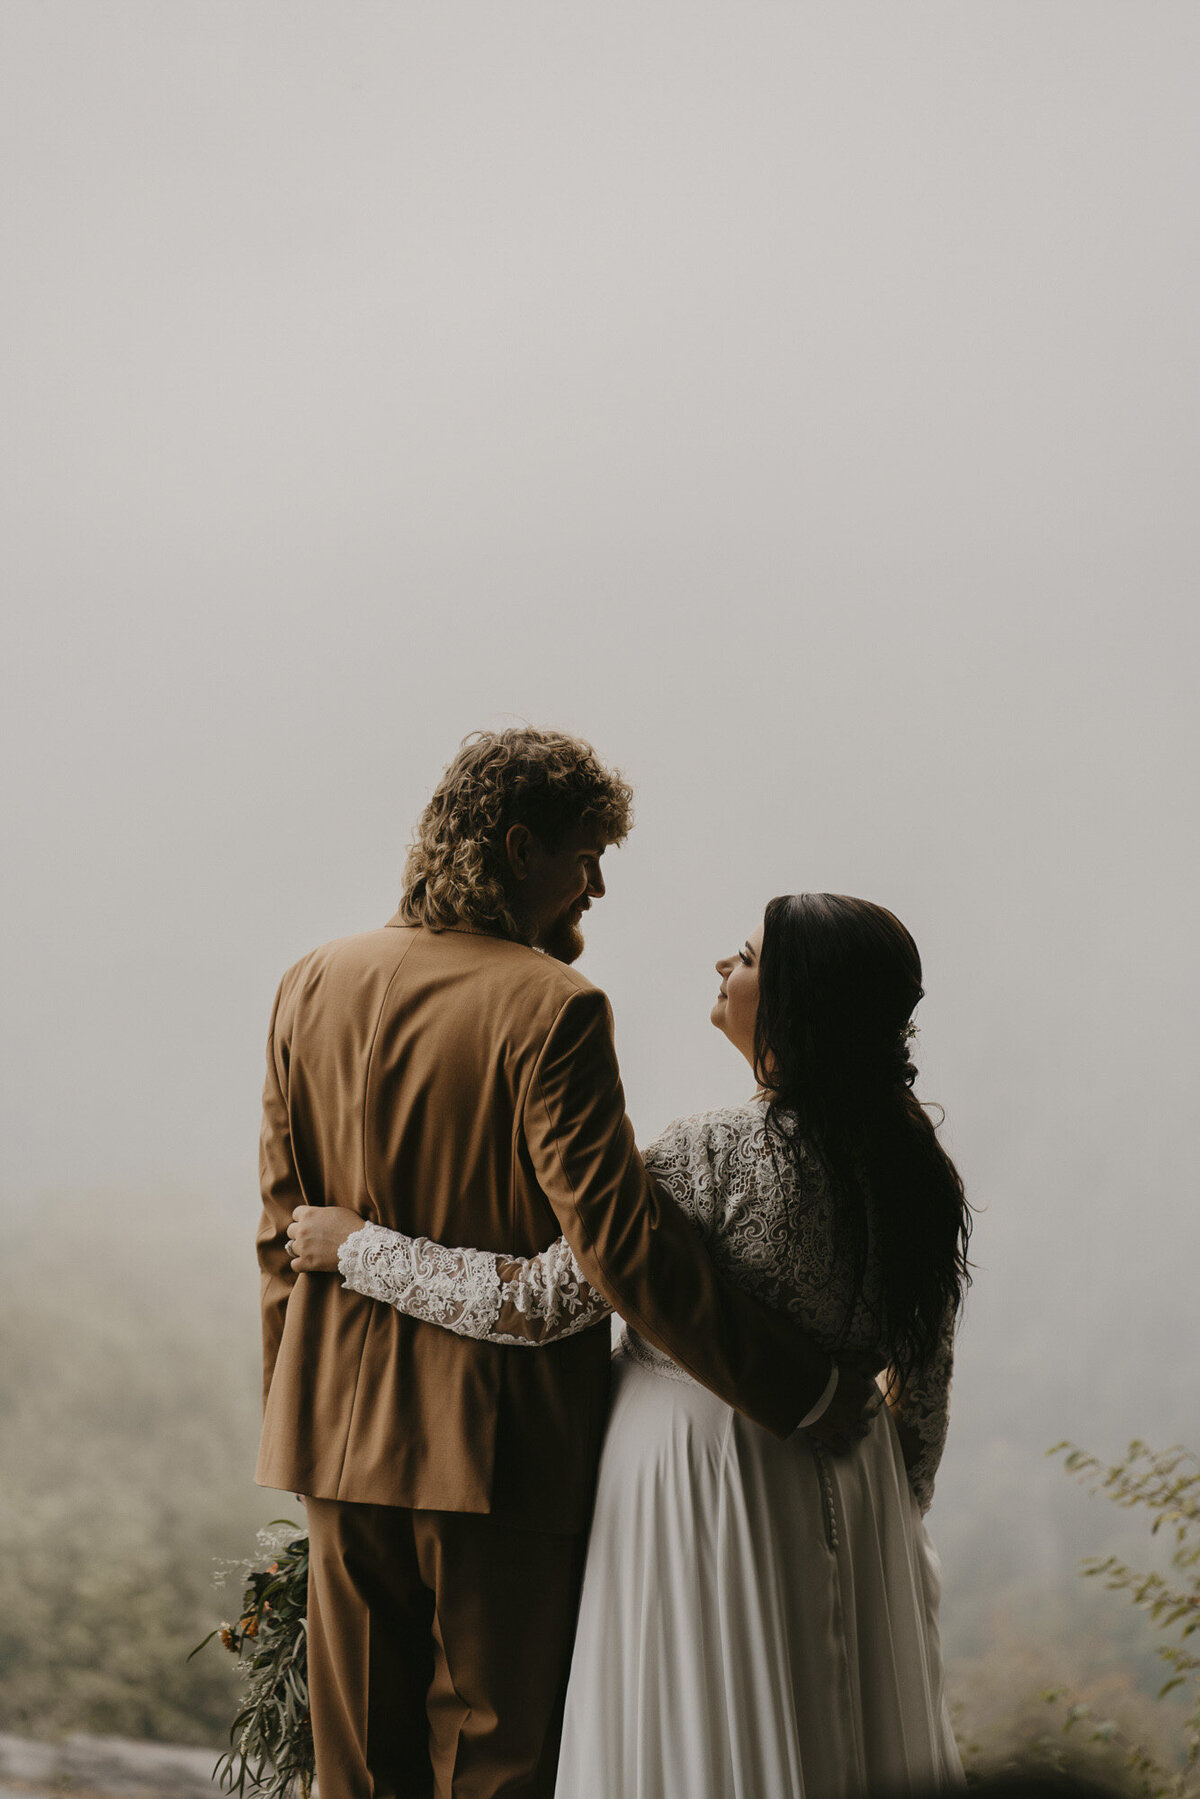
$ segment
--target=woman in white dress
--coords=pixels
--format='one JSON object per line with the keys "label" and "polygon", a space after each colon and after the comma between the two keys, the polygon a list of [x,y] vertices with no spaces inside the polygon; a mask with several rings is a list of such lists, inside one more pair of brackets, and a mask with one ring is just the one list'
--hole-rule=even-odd
{"label": "woman in white dress", "polygon": [[[749,1060],[760,1089],[748,1103],[677,1121],[643,1152],[646,1166],[693,1219],[728,1278],[788,1311],[830,1351],[887,1370],[887,1404],[855,1447],[835,1457],[802,1433],[783,1443],[746,1421],[625,1326],[615,1351],[612,1404],[600,1469],[567,1701],[555,1799],[840,1799],[865,1792],[956,1784],[963,1777],[945,1706],[938,1630],[939,1566],[922,1523],[945,1437],[955,1321],[966,1285],[970,1222],[961,1182],[913,1091],[911,1012],[922,995],[920,957],[908,931],[885,909],[847,896],[802,894],[773,900],[743,950],[716,963],[722,984],[711,1019]],[[352,1289],[462,1334],[532,1348],[606,1321],[609,1307],[585,1281],[564,1239],[536,1258],[518,1259],[406,1237],[327,1206],[297,1220],[311,1264],[315,1240]]]}

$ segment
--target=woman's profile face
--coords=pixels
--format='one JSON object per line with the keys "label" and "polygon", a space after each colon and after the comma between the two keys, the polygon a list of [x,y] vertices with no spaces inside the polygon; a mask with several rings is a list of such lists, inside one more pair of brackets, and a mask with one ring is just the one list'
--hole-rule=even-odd
{"label": "woman's profile face", "polygon": [[764,929],[760,924],[739,951],[716,962],[716,970],[721,977],[721,990],[711,1012],[711,1021],[754,1066],[754,1038],[759,996],[759,967]]}

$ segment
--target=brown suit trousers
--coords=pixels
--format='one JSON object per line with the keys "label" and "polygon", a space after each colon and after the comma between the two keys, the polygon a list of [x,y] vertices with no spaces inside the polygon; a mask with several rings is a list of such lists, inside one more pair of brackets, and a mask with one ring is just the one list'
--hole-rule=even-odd
{"label": "brown suit trousers", "polygon": [[[429,1737],[439,1799],[541,1793],[569,1656],[579,1545],[588,1520],[606,1404],[610,1344],[604,1327],[537,1350],[464,1340],[344,1289],[336,1276],[291,1274],[285,1232],[296,1204],[341,1204],[390,1227],[512,1256],[533,1256],[565,1233],[589,1281],[647,1338],[719,1395],[780,1436],[790,1431],[824,1388],[829,1360],[788,1322],[722,1282],[687,1220],[644,1171],[625,1111],[605,997],[574,971],[525,946],[466,929],[435,932],[392,924],[315,950],[284,975],[271,1022],[261,1144],[264,1421],[257,1480],[311,1496],[315,1559],[310,1655],[321,1692],[314,1705],[323,1799],[391,1793],[389,1768],[426,1766],[414,1744]],[[382,1694],[397,1692],[392,1726],[380,1726]],[[426,1680],[427,1729],[418,1728],[420,1682]]]}
{"label": "brown suit trousers", "polygon": [[309,1685],[321,1794],[344,1799],[492,1799],[501,1794],[551,1799],[585,1544],[584,1534],[548,1534],[505,1527],[484,1516],[310,1499]]}

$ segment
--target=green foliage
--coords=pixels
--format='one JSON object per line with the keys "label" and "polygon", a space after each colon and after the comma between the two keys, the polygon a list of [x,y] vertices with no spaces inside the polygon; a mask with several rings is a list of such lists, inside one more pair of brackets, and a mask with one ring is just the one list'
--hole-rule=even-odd
{"label": "green foliage", "polygon": [[[1170,1764],[1178,1749],[1177,1720],[1170,1705],[1157,1705],[1115,1645],[1113,1630],[1096,1630],[1081,1618],[1082,1635],[1073,1628],[1061,1634],[1032,1629],[1022,1607],[1006,1606],[995,1622],[992,1636],[977,1657],[956,1659],[946,1665],[947,1690],[955,1732],[969,1780],[1052,1771],[1120,1792],[1132,1791],[1124,1744],[1135,1740],[1148,1746],[1161,1761]],[[1102,1721],[1116,1721],[1121,1740],[1091,1736],[1077,1724],[1066,1734],[1042,1696],[1049,1692],[1068,1694]]]}
{"label": "green foliage", "polygon": [[[215,1770],[222,1787],[244,1797],[247,1787],[268,1799],[285,1799],[294,1792],[308,1799],[314,1775],[313,1738],[308,1700],[306,1623],[309,1539],[294,1525],[280,1519],[259,1537],[261,1545],[275,1557],[264,1570],[248,1566],[243,1570],[244,1590],[238,1623],[219,1626],[191,1653],[195,1654],[216,1636],[225,1648],[242,1658],[239,1665],[246,1682],[230,1732],[232,1747]],[[273,1529],[284,1534],[272,1539]]]}
{"label": "green foliage", "polygon": [[1082,1699],[1057,1686],[1043,1692],[1044,1701],[1061,1710],[1064,1734],[1080,1728],[1091,1742],[1117,1746],[1138,1792],[1156,1799],[1200,1799],[1200,1657],[1190,1640],[1200,1628],[1200,1459],[1180,1446],[1157,1452],[1136,1438],[1121,1461],[1107,1466],[1086,1451],[1063,1441],[1048,1453],[1064,1455],[1066,1469],[1092,1492],[1102,1493],[1124,1509],[1144,1508],[1149,1515],[1151,1536],[1163,1533],[1172,1541],[1168,1574],[1135,1570],[1115,1555],[1088,1558],[1082,1565],[1083,1576],[1100,1580],[1108,1590],[1124,1592],[1155,1628],[1171,1639],[1157,1644],[1157,1654],[1169,1673],[1158,1692],[1160,1702],[1182,1692],[1186,1707],[1182,1725],[1182,1753],[1176,1766],[1169,1766],[1157,1752]]}

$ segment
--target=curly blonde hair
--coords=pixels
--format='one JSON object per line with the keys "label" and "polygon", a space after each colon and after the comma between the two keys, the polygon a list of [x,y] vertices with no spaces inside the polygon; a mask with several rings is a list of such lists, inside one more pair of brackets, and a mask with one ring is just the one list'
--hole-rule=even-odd
{"label": "curly blonde hair", "polygon": [[602,767],[589,743],[565,734],[524,727],[468,735],[419,819],[405,866],[400,911],[405,922],[437,930],[468,923],[523,941],[525,936],[512,910],[505,840],[510,825],[523,822],[550,851],[557,849],[566,833],[583,821],[598,824],[607,845],[622,842],[632,825],[632,791],[618,773]]}

